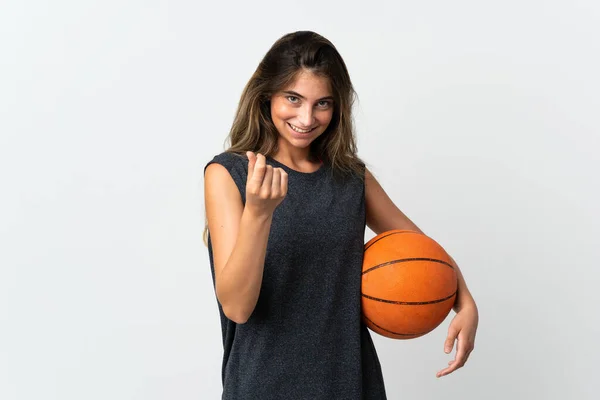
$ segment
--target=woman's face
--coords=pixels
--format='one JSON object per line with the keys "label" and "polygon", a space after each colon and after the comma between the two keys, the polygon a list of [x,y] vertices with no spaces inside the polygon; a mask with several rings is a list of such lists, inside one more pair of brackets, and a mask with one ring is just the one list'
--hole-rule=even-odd
{"label": "woman's face", "polygon": [[281,91],[274,94],[271,99],[271,118],[280,135],[280,145],[282,140],[297,148],[305,148],[326,130],[332,118],[334,108],[332,94],[329,81],[326,77],[316,75],[308,71],[301,71],[293,83]]}

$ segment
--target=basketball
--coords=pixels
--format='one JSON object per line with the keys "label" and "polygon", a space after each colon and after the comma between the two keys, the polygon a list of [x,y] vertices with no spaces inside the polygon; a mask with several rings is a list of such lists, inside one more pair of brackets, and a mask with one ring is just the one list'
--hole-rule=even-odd
{"label": "basketball", "polygon": [[427,236],[414,231],[404,230],[392,230],[380,234],[365,243],[362,273],[362,318],[367,327],[376,333],[392,339],[410,339],[425,335],[442,323],[454,305],[457,292],[457,275],[451,258],[439,244]]}

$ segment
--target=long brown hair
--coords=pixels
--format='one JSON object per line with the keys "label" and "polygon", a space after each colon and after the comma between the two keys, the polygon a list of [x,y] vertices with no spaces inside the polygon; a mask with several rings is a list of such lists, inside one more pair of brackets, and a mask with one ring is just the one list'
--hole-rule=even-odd
{"label": "long brown hair", "polygon": [[[279,134],[270,117],[270,101],[272,96],[293,82],[299,72],[308,71],[328,78],[332,91],[334,110],[332,118],[325,132],[310,144],[310,155],[328,164],[337,175],[355,173],[360,179],[364,178],[364,163],[357,155],[357,149],[352,108],[357,97],[344,61],[335,47],[329,40],[314,32],[308,31],[299,31],[284,35],[275,42],[259,64],[243,91],[227,141],[229,145],[228,152],[245,155],[246,151],[258,152],[266,156],[273,156],[277,153]],[[206,220],[203,240],[207,245],[208,225]]]}

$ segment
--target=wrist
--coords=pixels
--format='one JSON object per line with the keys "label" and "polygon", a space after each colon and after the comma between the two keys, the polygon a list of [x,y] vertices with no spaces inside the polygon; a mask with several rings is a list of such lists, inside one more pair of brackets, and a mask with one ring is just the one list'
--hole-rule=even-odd
{"label": "wrist", "polygon": [[253,208],[249,207],[245,207],[243,211],[242,218],[253,224],[260,224],[269,223],[272,218],[272,213],[265,212],[261,210],[257,210]]}
{"label": "wrist", "polygon": [[470,294],[466,293],[462,293],[464,294],[458,296],[453,307],[453,311],[458,312],[465,309],[472,309],[476,311],[477,311],[477,306],[473,298]]}

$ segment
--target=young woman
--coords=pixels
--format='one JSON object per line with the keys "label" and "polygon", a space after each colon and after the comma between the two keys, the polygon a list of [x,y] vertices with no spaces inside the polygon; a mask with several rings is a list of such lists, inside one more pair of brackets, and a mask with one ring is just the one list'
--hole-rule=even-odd
{"label": "young woman", "polygon": [[[205,169],[205,200],[207,223],[205,234],[221,319],[224,350],[222,369],[223,399],[294,399],[319,400],[386,399],[380,363],[369,332],[361,322],[360,291],[365,225],[377,234],[392,229],[421,230],[398,209],[357,155],[351,112],[355,93],[345,63],[332,43],[316,33],[303,31],[285,35],[272,46],[245,87],[229,137],[231,147],[208,163]],[[448,354],[458,339],[457,356],[437,376],[445,375],[463,366],[473,348],[478,321],[477,307],[457,266],[459,290],[455,309],[457,313],[450,326],[444,349]]]}

